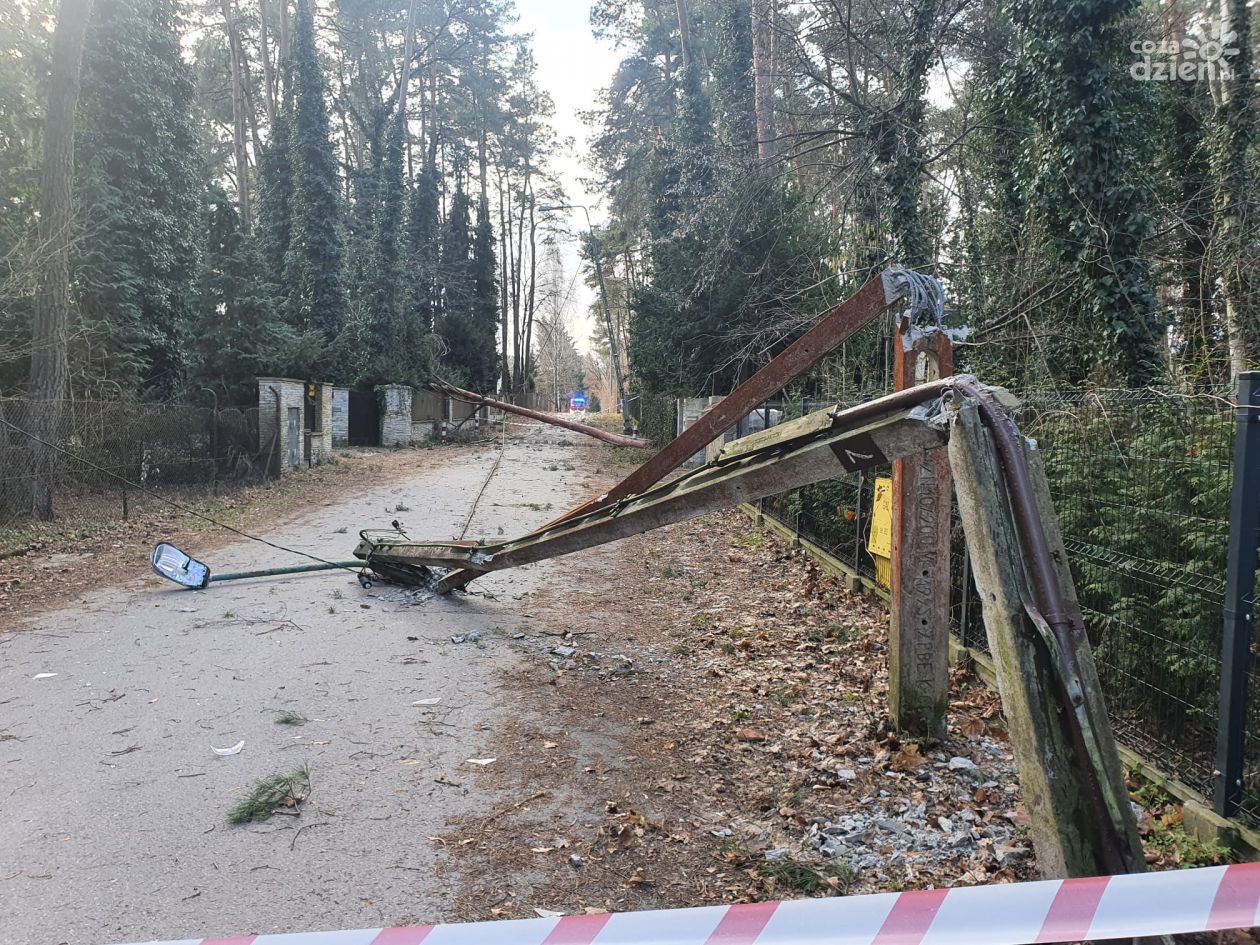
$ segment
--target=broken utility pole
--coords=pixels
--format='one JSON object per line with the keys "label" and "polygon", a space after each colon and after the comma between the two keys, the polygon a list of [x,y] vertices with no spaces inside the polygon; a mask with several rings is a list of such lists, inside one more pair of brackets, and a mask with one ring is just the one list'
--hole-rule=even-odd
{"label": "broken utility pole", "polygon": [[[970,556],[1028,808],[1033,814],[1033,834],[1042,870],[1046,876],[1085,876],[1143,870],[1141,848],[1060,535],[1038,456],[1013,425],[1010,396],[965,376],[926,382],[847,410],[827,408],[727,444],[713,462],[673,480],[511,540],[491,543],[410,540],[398,532],[364,532],[354,555],[382,574],[397,573],[440,594],[467,582],[464,577],[524,565],[590,548],[714,511],[895,460],[925,460],[948,444]],[[937,506],[923,517],[936,531]]]}
{"label": "broken utility pole", "polygon": [[[976,586],[983,605],[984,621],[1026,807],[1033,815],[1030,826],[1041,874],[1046,877],[1091,876],[1144,870],[1142,850],[1091,653],[1039,455],[1021,436],[1007,436],[1008,456],[998,457],[992,425],[982,424],[979,403],[963,399],[951,417],[949,453]],[[1014,467],[1023,463],[1029,484],[1023,491],[1012,487]],[[1043,531],[1041,550],[1036,545],[1035,530]]]}

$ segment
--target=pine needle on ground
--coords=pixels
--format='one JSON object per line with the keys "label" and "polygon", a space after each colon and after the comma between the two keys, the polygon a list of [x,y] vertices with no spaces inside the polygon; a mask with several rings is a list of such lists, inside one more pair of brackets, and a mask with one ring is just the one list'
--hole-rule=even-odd
{"label": "pine needle on ground", "polygon": [[248,793],[229,813],[230,822],[239,824],[268,819],[271,815],[279,810],[294,812],[309,795],[311,790],[309,767],[305,765],[287,774],[275,774],[257,781]]}

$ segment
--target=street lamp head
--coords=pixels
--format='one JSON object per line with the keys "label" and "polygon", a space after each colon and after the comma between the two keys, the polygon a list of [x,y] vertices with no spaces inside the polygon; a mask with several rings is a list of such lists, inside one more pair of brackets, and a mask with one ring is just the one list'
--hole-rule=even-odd
{"label": "street lamp head", "polygon": [[545,204],[537,207],[536,209],[540,212],[551,212],[565,209],[569,209],[572,205],[564,204]]}

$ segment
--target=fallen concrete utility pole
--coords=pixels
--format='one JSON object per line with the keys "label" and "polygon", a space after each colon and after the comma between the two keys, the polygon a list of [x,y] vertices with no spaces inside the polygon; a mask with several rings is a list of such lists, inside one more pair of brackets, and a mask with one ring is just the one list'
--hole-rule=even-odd
{"label": "fallen concrete utility pole", "polygon": [[438,594],[450,590],[463,575],[485,573],[565,555],[708,513],[899,459],[923,459],[946,446],[960,497],[960,511],[1011,734],[1011,742],[1025,787],[1039,861],[1046,876],[1138,872],[1145,868],[1134,815],[1128,800],[1110,727],[1039,456],[1014,426],[1009,395],[963,376],[924,383],[847,410],[830,407],[727,444],[712,463],[669,482],[514,539],[493,543],[411,541],[397,532],[362,532],[355,556],[374,569],[404,569]]}
{"label": "fallen concrete utility pole", "polygon": [[433,390],[476,405],[490,407],[584,434],[616,446],[640,449],[650,448],[651,442],[642,438],[620,435],[591,426],[571,421],[549,414],[522,407],[462,389],[449,384],[439,382],[429,385]]}

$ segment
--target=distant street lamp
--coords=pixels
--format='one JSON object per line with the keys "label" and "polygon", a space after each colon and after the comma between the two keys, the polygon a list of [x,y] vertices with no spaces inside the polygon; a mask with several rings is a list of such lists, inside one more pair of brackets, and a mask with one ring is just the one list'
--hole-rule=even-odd
{"label": "distant street lamp", "polygon": [[570,209],[582,209],[586,217],[591,243],[591,248],[609,342],[610,353],[616,380],[619,403],[623,419],[623,426],[625,435],[632,435],[632,425],[625,393],[618,339],[613,326],[601,261],[600,245],[591,221],[588,208],[584,205],[572,204],[545,204],[537,207],[538,212],[545,213]]}

